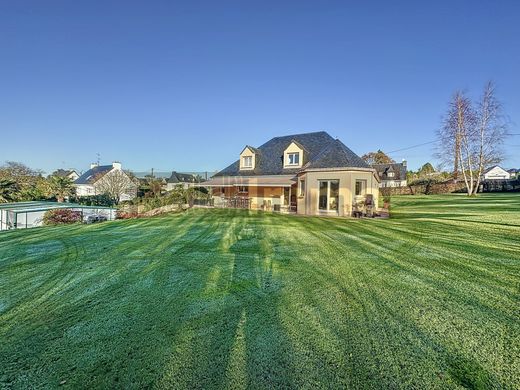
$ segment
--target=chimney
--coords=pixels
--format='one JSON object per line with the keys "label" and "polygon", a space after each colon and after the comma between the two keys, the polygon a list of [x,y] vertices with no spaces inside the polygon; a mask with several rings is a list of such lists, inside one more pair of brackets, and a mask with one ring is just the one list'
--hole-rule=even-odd
{"label": "chimney", "polygon": [[90,165],[90,169],[92,169],[98,166],[98,163],[91,163]]}
{"label": "chimney", "polygon": [[407,162],[404,158],[402,161],[402,164],[405,168],[407,166]]}
{"label": "chimney", "polygon": [[121,170],[122,168],[122,166],[120,162],[114,161],[112,164],[113,168],[116,169]]}

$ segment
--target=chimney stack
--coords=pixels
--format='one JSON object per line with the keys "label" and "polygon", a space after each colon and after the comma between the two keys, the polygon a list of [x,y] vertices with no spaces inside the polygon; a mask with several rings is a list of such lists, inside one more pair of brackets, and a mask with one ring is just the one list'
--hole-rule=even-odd
{"label": "chimney stack", "polygon": [[405,168],[407,166],[407,162],[404,158],[402,161],[402,164]]}
{"label": "chimney stack", "polygon": [[116,169],[121,170],[122,168],[122,166],[120,162],[116,161],[115,160],[112,164],[113,168]]}
{"label": "chimney stack", "polygon": [[98,166],[98,163],[91,163],[90,165],[90,169],[92,169]]}

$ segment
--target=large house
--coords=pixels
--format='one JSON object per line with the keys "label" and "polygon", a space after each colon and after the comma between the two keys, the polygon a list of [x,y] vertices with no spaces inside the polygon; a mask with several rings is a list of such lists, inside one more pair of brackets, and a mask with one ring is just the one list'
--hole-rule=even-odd
{"label": "large house", "polygon": [[239,207],[244,204],[253,209],[268,209],[294,212],[307,215],[335,215],[344,216],[351,215],[357,205],[367,200],[377,206],[380,179],[375,170],[339,140],[322,131],[310,133],[276,137],[259,147],[245,146],[239,154],[238,160],[216,174],[208,181],[200,184],[211,188],[215,202],[223,201],[235,204]]}
{"label": "large house", "polygon": [[134,180],[122,169],[122,164],[118,162],[114,162],[110,165],[99,165],[95,163],[90,165],[90,169],[81,175],[74,183],[77,196],[88,196],[99,195],[105,193],[109,190],[112,192],[117,192],[121,201],[134,199],[137,195],[137,190],[138,186]]}
{"label": "large house", "polygon": [[407,184],[407,164],[405,160],[401,163],[377,164],[372,165],[374,169],[376,169],[378,175],[381,181],[380,183],[380,187],[405,187]]}
{"label": "large house", "polygon": [[509,180],[510,178],[510,173],[504,169],[497,165],[494,166],[489,168],[484,171],[482,175],[482,179],[485,180]]}

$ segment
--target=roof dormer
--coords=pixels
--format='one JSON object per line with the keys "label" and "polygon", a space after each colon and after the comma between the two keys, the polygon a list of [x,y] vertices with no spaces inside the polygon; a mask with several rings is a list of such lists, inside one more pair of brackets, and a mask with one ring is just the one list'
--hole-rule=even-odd
{"label": "roof dormer", "polygon": [[240,166],[240,170],[254,170],[256,165],[257,156],[257,152],[255,148],[248,146],[246,146],[241,153],[239,162]]}
{"label": "roof dormer", "polygon": [[303,157],[304,151],[303,147],[293,140],[286,149],[285,148],[283,159],[284,168],[290,169],[293,168],[301,168],[303,164]]}

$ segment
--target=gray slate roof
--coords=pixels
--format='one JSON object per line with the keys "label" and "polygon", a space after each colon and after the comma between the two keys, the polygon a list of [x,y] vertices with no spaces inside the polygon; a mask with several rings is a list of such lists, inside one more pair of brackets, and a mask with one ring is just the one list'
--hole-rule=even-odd
{"label": "gray slate roof", "polygon": [[74,183],[77,184],[92,184],[95,177],[99,175],[104,174],[108,172],[113,169],[113,165],[107,165],[103,166],[97,166],[93,168],[90,169],[81,175]]}
{"label": "gray slate roof", "polygon": [[[377,172],[381,180],[406,180],[407,174],[407,168],[406,164],[400,163],[394,163],[390,164],[373,164],[372,166]],[[388,172],[394,172],[394,177],[388,177]]]}
{"label": "gray slate roof", "polygon": [[52,173],[52,176],[65,177],[66,177],[70,174],[76,171],[74,170],[70,170],[58,169]]}
{"label": "gray slate roof", "polygon": [[170,177],[171,178],[168,178],[166,182],[175,184],[176,183],[193,183],[197,182],[195,175],[191,174],[180,173],[175,171],[173,171]]}
{"label": "gray slate roof", "polygon": [[[256,149],[255,170],[239,170],[239,159],[213,176],[242,176],[295,174],[301,170],[313,168],[332,168],[347,167],[370,168],[362,159],[340,141],[333,138],[326,132],[322,131],[318,132],[291,135],[273,138]],[[303,168],[283,169],[283,155],[285,150],[293,141],[304,149],[303,158]]]}

